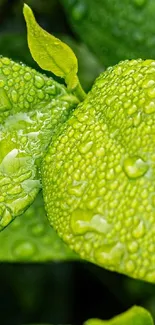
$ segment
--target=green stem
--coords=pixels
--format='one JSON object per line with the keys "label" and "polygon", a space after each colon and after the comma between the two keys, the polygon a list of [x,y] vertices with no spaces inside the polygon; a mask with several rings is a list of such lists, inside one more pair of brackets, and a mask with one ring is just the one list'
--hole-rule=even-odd
{"label": "green stem", "polygon": [[86,96],[86,94],[81,85],[79,80],[78,78],[78,83],[75,89],[74,90],[74,94],[80,101],[80,102],[84,100]]}

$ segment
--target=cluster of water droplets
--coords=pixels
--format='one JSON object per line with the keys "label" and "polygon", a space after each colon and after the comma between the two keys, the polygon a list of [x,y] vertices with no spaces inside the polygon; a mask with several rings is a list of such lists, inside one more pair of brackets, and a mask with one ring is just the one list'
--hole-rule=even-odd
{"label": "cluster of water droplets", "polygon": [[62,134],[50,146],[43,165],[43,187],[45,203],[49,220],[64,240],[82,257],[109,269],[128,274],[136,278],[141,278],[150,281],[155,281],[154,269],[155,261],[154,236],[155,228],[154,224],[155,216],[155,206],[154,202],[155,192],[154,146],[155,142],[155,118],[153,109],[148,111],[148,107],[152,107],[155,100],[154,84],[155,76],[155,62],[150,60],[133,60],[122,62],[113,68],[110,68],[98,78],[91,91],[84,102],[80,104],[62,130]]}

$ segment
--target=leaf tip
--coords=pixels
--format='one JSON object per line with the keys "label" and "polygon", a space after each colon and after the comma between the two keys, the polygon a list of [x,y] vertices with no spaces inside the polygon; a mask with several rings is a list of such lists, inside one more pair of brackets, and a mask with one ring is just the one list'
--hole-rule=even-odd
{"label": "leaf tip", "polygon": [[23,12],[26,23],[28,21],[30,17],[33,17],[33,13],[30,7],[25,3],[24,2],[23,8]]}

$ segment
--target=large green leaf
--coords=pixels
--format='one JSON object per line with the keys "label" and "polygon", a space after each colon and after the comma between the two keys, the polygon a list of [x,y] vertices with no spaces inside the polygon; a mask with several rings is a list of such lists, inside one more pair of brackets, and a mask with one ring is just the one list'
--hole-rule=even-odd
{"label": "large green leaf", "polygon": [[33,262],[54,261],[67,260],[80,259],[75,253],[71,251],[67,245],[61,240],[53,228],[49,224],[46,218],[45,214],[44,205],[41,193],[37,197],[35,201],[23,215],[18,217],[6,228],[0,232],[0,262]]}
{"label": "large green leaf", "polygon": [[60,85],[51,78],[49,78],[22,64],[18,64],[6,58],[0,58],[0,230],[4,227],[16,216],[23,213],[25,210],[34,200],[41,187],[39,167],[41,159],[51,139],[52,135],[69,116],[71,112],[78,102],[76,98],[68,93],[64,86]]}

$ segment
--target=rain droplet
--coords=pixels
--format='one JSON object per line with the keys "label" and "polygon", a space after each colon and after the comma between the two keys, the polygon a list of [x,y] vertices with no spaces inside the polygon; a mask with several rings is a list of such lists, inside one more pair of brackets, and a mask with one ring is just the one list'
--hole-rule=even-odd
{"label": "rain droplet", "polygon": [[17,103],[18,99],[18,92],[17,94],[16,90],[12,90],[11,95],[12,101],[15,103]]}
{"label": "rain droplet", "polygon": [[130,115],[134,114],[137,110],[137,107],[134,103],[133,105],[131,105],[127,111],[128,115]]}
{"label": "rain droplet", "polygon": [[0,82],[0,88],[4,87],[5,83],[3,79],[1,79]]}
{"label": "rain droplet", "polygon": [[6,65],[10,65],[11,62],[9,58],[3,57],[1,60],[2,63]]}
{"label": "rain droplet", "polygon": [[4,227],[8,225],[11,221],[12,220],[12,216],[9,210],[5,208],[4,213],[3,211],[2,217],[0,221],[0,226]]}
{"label": "rain droplet", "polygon": [[14,82],[14,80],[10,78],[8,81],[8,85],[9,87],[13,86]]}
{"label": "rain droplet", "polygon": [[86,184],[84,183],[79,183],[81,184],[76,184],[76,185],[71,187],[68,189],[68,193],[77,197],[81,197],[83,194]]}
{"label": "rain droplet", "polygon": [[128,250],[130,253],[134,253],[137,252],[138,248],[138,243],[135,241],[131,242],[128,244]]}
{"label": "rain droplet", "polygon": [[147,93],[150,98],[154,99],[155,97],[155,88],[153,87],[152,87],[148,89]]}
{"label": "rain droplet", "polygon": [[129,157],[124,160],[123,167],[125,174],[126,172],[127,177],[135,179],[142,176],[146,173],[148,169],[148,165],[144,160],[137,156],[132,156],[134,157]]}
{"label": "rain droplet", "polygon": [[37,93],[38,98],[40,99],[44,99],[45,95],[45,94],[42,90],[38,90]]}
{"label": "rain droplet", "polygon": [[130,273],[134,271],[135,269],[135,265],[133,261],[132,260],[128,260],[130,261],[126,262],[125,267],[127,273]]}
{"label": "rain droplet", "polygon": [[34,97],[32,97],[32,96],[28,94],[26,98],[29,103],[32,103],[34,99]]}
{"label": "rain droplet", "polygon": [[93,144],[93,142],[91,141],[89,142],[85,142],[80,145],[79,149],[80,153],[84,154],[88,152],[91,148]]}
{"label": "rain droplet", "polygon": [[146,232],[146,229],[143,221],[141,220],[138,225],[134,230],[132,233],[132,236],[136,239],[143,237]]}
{"label": "rain droplet", "polygon": [[9,68],[6,68],[2,69],[3,74],[7,76],[10,74],[11,74],[11,70]]}
{"label": "rain droplet", "polygon": [[139,112],[136,116],[134,116],[133,120],[133,124],[136,128],[141,122],[141,112]]}
{"label": "rain droplet", "polygon": [[51,86],[46,88],[46,93],[51,95],[55,95],[56,93],[56,89],[55,85]]}
{"label": "rain droplet", "polygon": [[31,80],[32,77],[30,73],[28,72],[27,71],[24,75],[24,80],[28,81]]}
{"label": "rain droplet", "polygon": [[105,220],[104,216],[98,214],[94,215],[94,212],[90,210],[91,211],[79,209],[77,209],[73,211],[71,218],[71,226],[72,230],[76,236],[77,235],[84,234],[88,232],[95,232],[105,234],[111,229],[111,225],[107,223],[106,218]]}
{"label": "rain droplet", "polygon": [[35,76],[35,82],[34,83],[37,88],[42,88],[43,87],[45,83],[43,78],[42,77],[38,75],[39,76]]}
{"label": "rain droplet", "polygon": [[153,101],[152,101],[144,108],[146,109],[144,109],[146,114],[150,114],[155,112],[155,102]]}
{"label": "rain droplet", "polygon": [[20,70],[21,69],[22,69],[20,65],[15,63],[14,63],[12,67],[13,71],[15,71],[15,72]]}
{"label": "rain droplet", "polygon": [[0,88],[0,111],[6,111],[11,109],[11,104],[8,97],[7,96],[7,95],[4,89],[2,88]]}
{"label": "rain droplet", "polygon": [[106,244],[99,248],[100,249],[95,250],[94,256],[97,263],[98,263],[101,265],[111,267],[116,269],[120,264],[121,259],[123,254],[124,254],[124,248],[122,244],[120,243],[115,244],[107,245]]}

